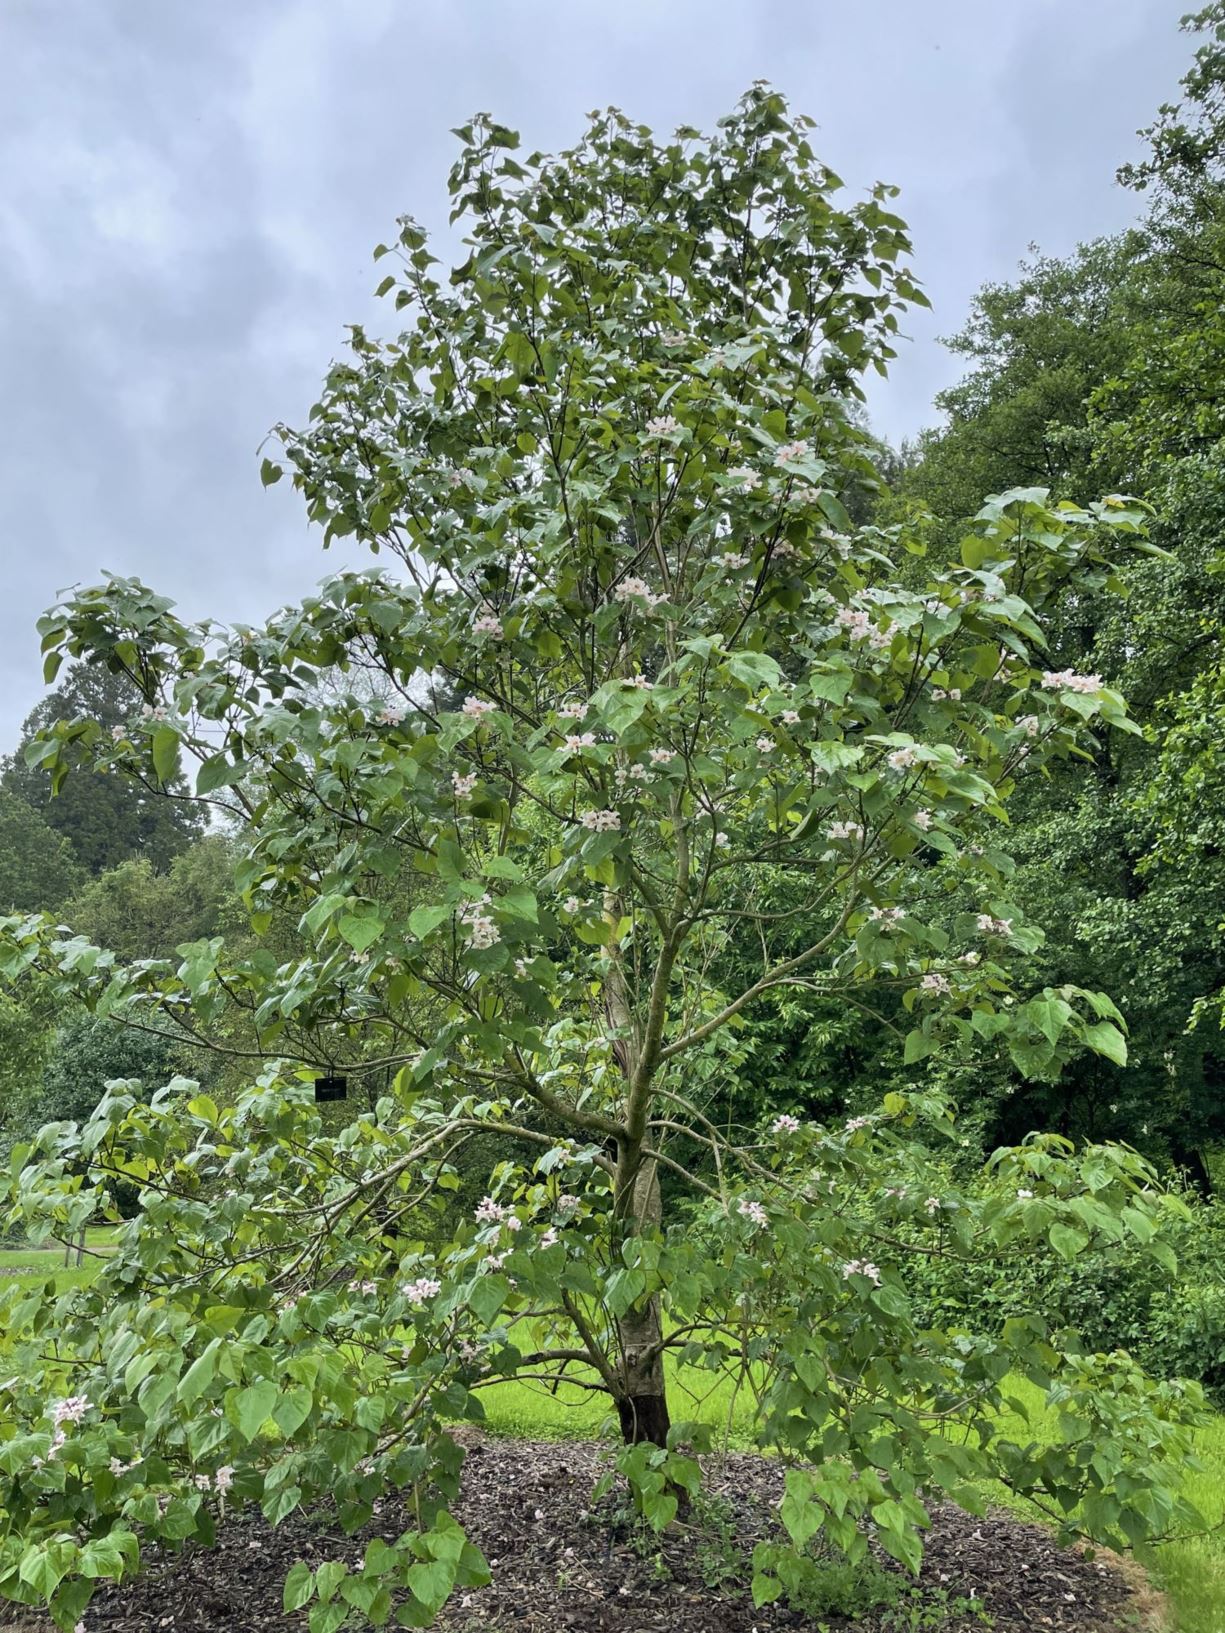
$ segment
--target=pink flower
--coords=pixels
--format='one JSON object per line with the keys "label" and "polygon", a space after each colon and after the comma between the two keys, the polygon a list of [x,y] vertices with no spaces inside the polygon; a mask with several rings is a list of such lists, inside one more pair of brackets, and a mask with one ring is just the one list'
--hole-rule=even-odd
{"label": "pink flower", "polygon": [[85,1395],[69,1397],[53,1404],[50,1414],[52,1420],[57,1426],[66,1422],[79,1423],[92,1404]]}
{"label": "pink flower", "polygon": [[117,724],[111,727],[111,733],[112,739],[116,742],[122,741],[127,735],[126,729],[123,725]]}
{"label": "pink flower", "polygon": [[464,715],[475,718],[479,718],[494,711],[497,706],[494,702],[474,697],[465,698],[461,711]]}
{"label": "pink flower", "polygon": [[580,820],[583,827],[591,831],[600,832],[621,830],[621,817],[617,811],[609,809],[584,812]]}
{"label": "pink flower", "polygon": [[781,719],[784,724],[793,725],[800,723],[801,717],[798,711],[792,709],[782,710]]}
{"label": "pink flower", "polygon": [[549,1227],[542,1235],[539,1242],[540,1247],[547,1248],[557,1244],[560,1239],[558,1232],[555,1228]]}
{"label": "pink flower", "polygon": [[773,1135],[792,1134],[799,1132],[801,1126],[799,1120],[790,1114],[781,1114],[774,1119],[770,1131]]}
{"label": "pink flower", "polygon": [[597,740],[595,733],[589,731],[581,734],[566,734],[563,746],[568,753],[579,753],[584,747],[594,746]]}
{"label": "pink flower", "polygon": [[382,707],[376,716],[376,723],[381,724],[395,726],[400,724],[404,717],[404,710],[397,705],[389,704]]}
{"label": "pink flower", "polygon": [[775,465],[784,466],[789,463],[808,456],[811,451],[808,445],[802,441],[796,441],[779,447],[775,455]]}
{"label": "pink flower", "polygon": [[907,746],[895,750],[887,756],[887,763],[891,768],[901,770],[909,769],[919,762],[919,756],[916,748]]}
{"label": "pink flower", "polygon": [[776,745],[773,739],[763,735],[756,738],[756,747],[760,753],[767,753],[771,752],[775,749]]}
{"label": "pink flower", "polygon": [[1101,689],[1103,683],[1100,675],[1080,675],[1069,669],[1054,672],[1048,671],[1043,673],[1041,683],[1043,687],[1052,690],[1066,690],[1079,693],[1092,693]]}
{"label": "pink flower", "polygon": [[558,1211],[566,1213],[574,1213],[581,1205],[581,1199],[576,1195],[564,1193],[558,1197],[557,1204]]}
{"label": "pink flower", "polygon": [[506,1210],[490,1196],[486,1195],[477,1206],[474,1216],[478,1222],[497,1222],[502,1220]]}
{"label": "pink flower", "polygon": [[853,1133],[863,1129],[869,1125],[871,1121],[871,1117],[864,1115],[850,1118],[844,1126],[844,1132],[849,1133]]}
{"label": "pink flower", "polygon": [[836,622],[846,628],[854,639],[863,639],[867,637],[871,628],[871,621],[868,613],[863,610],[840,606],[835,616]]}
{"label": "pink flower", "polygon": [[912,820],[917,827],[924,831],[929,831],[933,824],[933,815],[929,810],[921,809],[915,812]]}
{"label": "pink flower", "polygon": [[676,757],[675,752],[667,748],[654,747],[649,750],[649,760],[656,765],[666,765],[672,762]]}
{"label": "pink flower", "polygon": [[465,775],[454,771],[451,778],[453,793],[457,799],[465,799],[469,797],[478,779],[477,774],[473,773]]}
{"label": "pink flower", "polygon": [[442,1284],[438,1279],[424,1276],[402,1286],[400,1290],[402,1294],[412,1305],[419,1307],[441,1292]]}
{"label": "pink flower", "polygon": [[756,1227],[761,1227],[768,1224],[768,1214],[760,1202],[743,1197],[738,1204],[737,1211],[741,1216],[747,1219]]}
{"label": "pink flower", "polygon": [[920,982],[920,990],[933,995],[948,995],[951,990],[950,983],[945,975],[935,972],[929,972],[924,974]]}
{"label": "pink flower", "polygon": [[488,635],[494,639],[503,639],[504,631],[502,623],[495,615],[483,615],[472,623],[472,632],[476,635]]}
{"label": "pink flower", "polygon": [[516,1214],[510,1213],[505,1216],[503,1223],[506,1229],[512,1232],[516,1232],[522,1228],[522,1221]]}
{"label": "pink flower", "polygon": [[579,702],[570,702],[559,707],[558,712],[560,717],[568,719],[581,719],[587,712],[588,704]]}

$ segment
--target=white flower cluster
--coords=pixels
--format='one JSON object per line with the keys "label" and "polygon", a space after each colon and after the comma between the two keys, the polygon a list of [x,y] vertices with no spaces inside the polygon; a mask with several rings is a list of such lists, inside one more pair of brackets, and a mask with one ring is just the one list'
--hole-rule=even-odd
{"label": "white flower cluster", "polygon": [[801,716],[798,711],[791,709],[784,709],[780,717],[783,723],[789,725],[795,725],[801,723]]}
{"label": "white flower cluster", "polygon": [[141,714],[144,719],[159,722],[165,722],[169,717],[167,709],[162,706],[153,706],[147,703],[141,707]]}
{"label": "white flower cluster", "polygon": [[764,754],[772,752],[776,746],[775,741],[771,738],[763,735],[758,737],[755,744],[758,751]]}
{"label": "white flower cluster", "polygon": [[961,688],[941,688],[937,687],[932,689],[931,696],[934,701],[960,701],[962,696]]}
{"label": "white flower cluster", "polygon": [[1041,724],[1037,715],[1026,715],[1017,718],[1015,725],[1023,730],[1028,737],[1035,738],[1039,733]]}
{"label": "white flower cluster", "polygon": [[881,1279],[881,1273],[878,1267],[870,1261],[861,1259],[856,1259],[845,1262],[842,1273],[845,1280],[854,1275],[860,1275],[865,1277],[875,1285],[880,1285]]}
{"label": "white flower cluster", "polygon": [[488,892],[478,900],[465,907],[459,915],[459,922],[468,929],[473,949],[481,950],[491,947],[501,940],[500,932],[492,915],[481,910],[490,905],[491,899]]}
{"label": "white flower cluster", "polygon": [[917,749],[910,746],[905,746],[892,751],[887,757],[887,763],[892,769],[899,770],[909,769],[919,763],[919,755]]}
{"label": "white flower cluster", "polygon": [[456,798],[465,799],[470,796],[478,779],[477,773],[464,774],[453,772],[451,778],[453,792]]}
{"label": "white flower cluster", "polygon": [[644,579],[632,576],[622,580],[613,593],[613,599],[625,603],[634,600],[642,600],[651,611],[667,600],[666,595],[653,592]]}
{"label": "white flower cluster", "polygon": [[740,466],[729,469],[728,474],[744,492],[751,492],[761,487],[761,477],[752,467],[744,466]]}
{"label": "white flower cluster", "polygon": [[400,1292],[414,1307],[421,1307],[428,1300],[441,1292],[442,1284],[438,1279],[426,1276],[422,1276],[409,1283],[402,1285]]}
{"label": "white flower cluster", "polygon": [[933,824],[933,815],[928,809],[919,809],[914,814],[912,819],[915,825],[924,831],[930,830]]}
{"label": "white flower cluster", "polygon": [[796,441],[779,447],[775,455],[775,465],[784,466],[794,461],[808,456],[811,451],[808,444],[802,441]]}
{"label": "white flower cluster", "polygon": [[731,571],[738,570],[748,567],[751,559],[744,553],[730,551],[724,553],[718,558],[719,564],[725,569]]}
{"label": "white flower cluster", "polygon": [[1101,689],[1103,683],[1100,675],[1080,675],[1069,669],[1061,671],[1048,671],[1043,673],[1041,684],[1046,688],[1052,690],[1066,690],[1079,693],[1093,693]]}
{"label": "white flower cluster", "polygon": [[671,415],[661,415],[648,420],[646,424],[646,432],[648,436],[655,437],[668,436],[680,429],[680,425],[677,419]]}
{"label": "white flower cluster", "polygon": [[580,898],[572,894],[566,898],[563,904],[563,910],[571,914],[576,914],[583,910],[583,904]]}
{"label": "white flower cluster", "polygon": [[920,990],[933,995],[948,995],[951,991],[950,983],[945,975],[935,972],[929,972],[924,974],[920,982]]}
{"label": "white flower cluster", "polygon": [[588,705],[586,703],[572,702],[560,706],[557,712],[561,718],[570,719],[581,719],[587,712]]}
{"label": "white flower cluster", "polygon": [[382,707],[376,716],[376,723],[391,726],[397,726],[403,721],[405,712],[401,706],[389,704]]}
{"label": "white flower cluster", "polygon": [[455,489],[465,486],[473,480],[475,473],[468,467],[458,467],[448,472],[448,482],[451,488]]}
{"label": "white flower cluster", "polygon": [[231,1466],[225,1465],[216,1471],[216,1475],[212,1478],[206,1473],[201,1473],[194,1476],[192,1481],[197,1489],[204,1492],[212,1490],[223,1496],[229,1491],[233,1483],[234,1470]]}
{"label": "white flower cluster", "polygon": [[649,751],[649,760],[656,765],[668,765],[676,758],[675,752],[669,749],[658,747],[652,747]]}
{"label": "white flower cluster", "polygon": [[491,701],[474,697],[464,699],[461,712],[465,715],[474,718],[479,718],[492,712],[496,709],[497,705]]}
{"label": "white flower cluster", "polygon": [[839,821],[831,824],[827,831],[829,839],[860,840],[864,837],[864,829],[859,823],[845,821]]}
{"label": "white flower cluster", "polygon": [[987,913],[977,915],[976,921],[978,929],[983,933],[996,935],[1007,938],[1012,935],[1012,921],[997,917]]}
{"label": "white flower cluster", "polygon": [[801,1125],[799,1120],[790,1114],[780,1114],[774,1120],[770,1128],[771,1134],[775,1135],[799,1133]]}
{"label": "white flower cluster", "polygon": [[763,1205],[758,1201],[742,1197],[737,1207],[737,1212],[757,1227],[762,1227],[768,1224],[768,1215]]}
{"label": "white flower cluster", "polygon": [[583,812],[581,819],[581,825],[586,829],[597,832],[614,831],[621,830],[621,817],[617,811],[610,809]]}
{"label": "white flower cluster", "polygon": [[614,779],[618,788],[624,788],[628,781],[643,782],[648,780],[649,774],[647,768],[639,763],[633,763],[628,766],[618,766],[614,773]]}
{"label": "white flower cluster", "polygon": [[503,626],[499,618],[491,614],[486,614],[475,620],[472,625],[472,632],[477,635],[487,635],[496,640],[502,639],[504,634]]}
{"label": "white flower cluster", "polygon": [[595,733],[589,731],[581,734],[567,734],[564,739],[564,748],[566,752],[571,753],[581,752],[582,748],[594,746],[597,740]]}
{"label": "white flower cluster", "polygon": [[905,917],[905,910],[899,906],[872,906],[869,912],[869,919],[887,925],[899,923]]}

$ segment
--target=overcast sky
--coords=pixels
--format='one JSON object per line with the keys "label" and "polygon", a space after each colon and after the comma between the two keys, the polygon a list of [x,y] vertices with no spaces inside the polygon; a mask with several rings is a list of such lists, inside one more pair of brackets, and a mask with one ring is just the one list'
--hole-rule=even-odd
{"label": "overcast sky", "polygon": [[1113,184],[1114,167],[1138,148],[1133,132],[1174,92],[1192,49],[1176,28],[1183,0],[522,0],[0,0],[0,350],[5,406],[0,451],[0,751],[42,692],[34,620],[62,587],[111,571],[140,575],[195,616],[257,620],[334,570],[289,488],[261,489],[256,448],[272,422],[302,420],[348,321],[387,325],[369,252],[403,211],[441,229],[454,126],[481,109],[522,130],[526,145],[552,151],[576,139],[588,109],[612,103],[661,130],[714,123],[753,78],[767,77],[819,122],[817,149],[857,194],[879,178],[897,183],[934,314],[916,314],[893,377],[871,397],[875,427],[895,441],[932,421],[931,398],[959,372],[936,338],[958,328],[977,286],[1009,275],[1032,241],[1055,254],[1128,221],[1136,201]]}

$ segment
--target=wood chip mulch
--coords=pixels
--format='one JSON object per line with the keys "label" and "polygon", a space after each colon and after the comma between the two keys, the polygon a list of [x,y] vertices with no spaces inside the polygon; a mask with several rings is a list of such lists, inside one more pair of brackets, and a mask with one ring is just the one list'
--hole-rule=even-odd
{"label": "wood chip mulch", "polygon": [[[781,1603],[754,1609],[749,1591],[749,1559],[755,1542],[778,1531],[772,1512],[783,1491],[780,1466],[752,1455],[730,1454],[706,1460],[706,1503],[663,1539],[643,1533],[615,1493],[591,1516],[592,1489],[602,1470],[602,1447],[593,1443],[504,1441],[464,1434],[468,1454],[456,1516],[493,1568],[492,1586],[455,1593],[436,1625],[450,1633],[769,1633],[788,1628],[796,1633],[983,1633],[1114,1633],[1154,1623],[1114,1562],[1058,1548],[1045,1531],[1001,1512],[980,1521],[947,1504],[935,1505],[921,1576],[897,1605],[848,1618],[828,1611],[808,1616]],[[143,1575],[130,1585],[101,1588],[85,1615],[85,1633],[298,1633],[307,1626],[307,1612],[283,1613],[281,1588],[289,1567],[300,1558],[314,1567],[328,1559],[358,1561],[372,1535],[393,1539],[412,1522],[396,1500],[386,1499],[369,1528],[348,1538],[325,1516],[295,1515],[274,1530],[255,1512],[227,1519],[215,1550],[168,1554],[151,1549]],[[14,1633],[54,1633],[50,1622],[2,1601],[0,1627]]]}

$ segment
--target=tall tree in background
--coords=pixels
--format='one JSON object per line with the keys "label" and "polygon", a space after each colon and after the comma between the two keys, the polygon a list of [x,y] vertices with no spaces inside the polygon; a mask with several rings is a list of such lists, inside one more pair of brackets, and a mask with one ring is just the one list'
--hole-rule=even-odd
{"label": "tall tree in background", "polygon": [[1035,258],[1012,286],[987,286],[953,347],[973,365],[964,380],[938,399],[947,423],[922,439],[920,463],[905,478],[906,491],[933,509],[935,554],[955,553],[963,520],[982,490],[1010,484],[1021,470],[1058,492],[1120,490],[1143,495],[1153,508],[1152,536],[1169,554],[1164,562],[1128,566],[1123,595],[1097,594],[1068,603],[1052,625],[1057,661],[1107,677],[1149,728],[1146,740],[1102,740],[1086,769],[1067,766],[1021,787],[1014,809],[1017,895],[1048,928],[1048,940],[1032,961],[1033,979],[1102,985],[1122,996],[1131,1025],[1131,1061],[1121,1081],[1085,1060],[1054,1085],[1025,1085],[996,1073],[992,1134],[1006,1139],[1035,1124],[1126,1136],[1209,1182],[1207,1151],[1225,1138],[1225,1048],[1213,1027],[1185,1028],[1200,996],[1221,990],[1225,958],[1225,869],[1221,865],[1221,633],[1225,610],[1225,236],[1222,160],[1225,7],[1217,3],[1185,21],[1203,39],[1179,104],[1165,108],[1147,132],[1149,156],[1119,173],[1148,206],[1134,230],[1083,247],[1066,260]]}
{"label": "tall tree in background", "polygon": [[41,732],[81,719],[94,720],[107,734],[148,704],[128,676],[77,664],[68,671],[61,685],[30,712],[17,751],[2,764],[0,786],[38,812],[49,827],[69,841],[74,858],[92,875],[100,873],[131,857],[143,857],[159,871],[204,831],[204,820],[198,809],[173,797],[186,792],[185,784],[173,782],[160,790],[154,774],[144,781],[116,777],[90,766],[66,782],[53,798],[52,780],[37,759],[30,761],[26,753]]}

